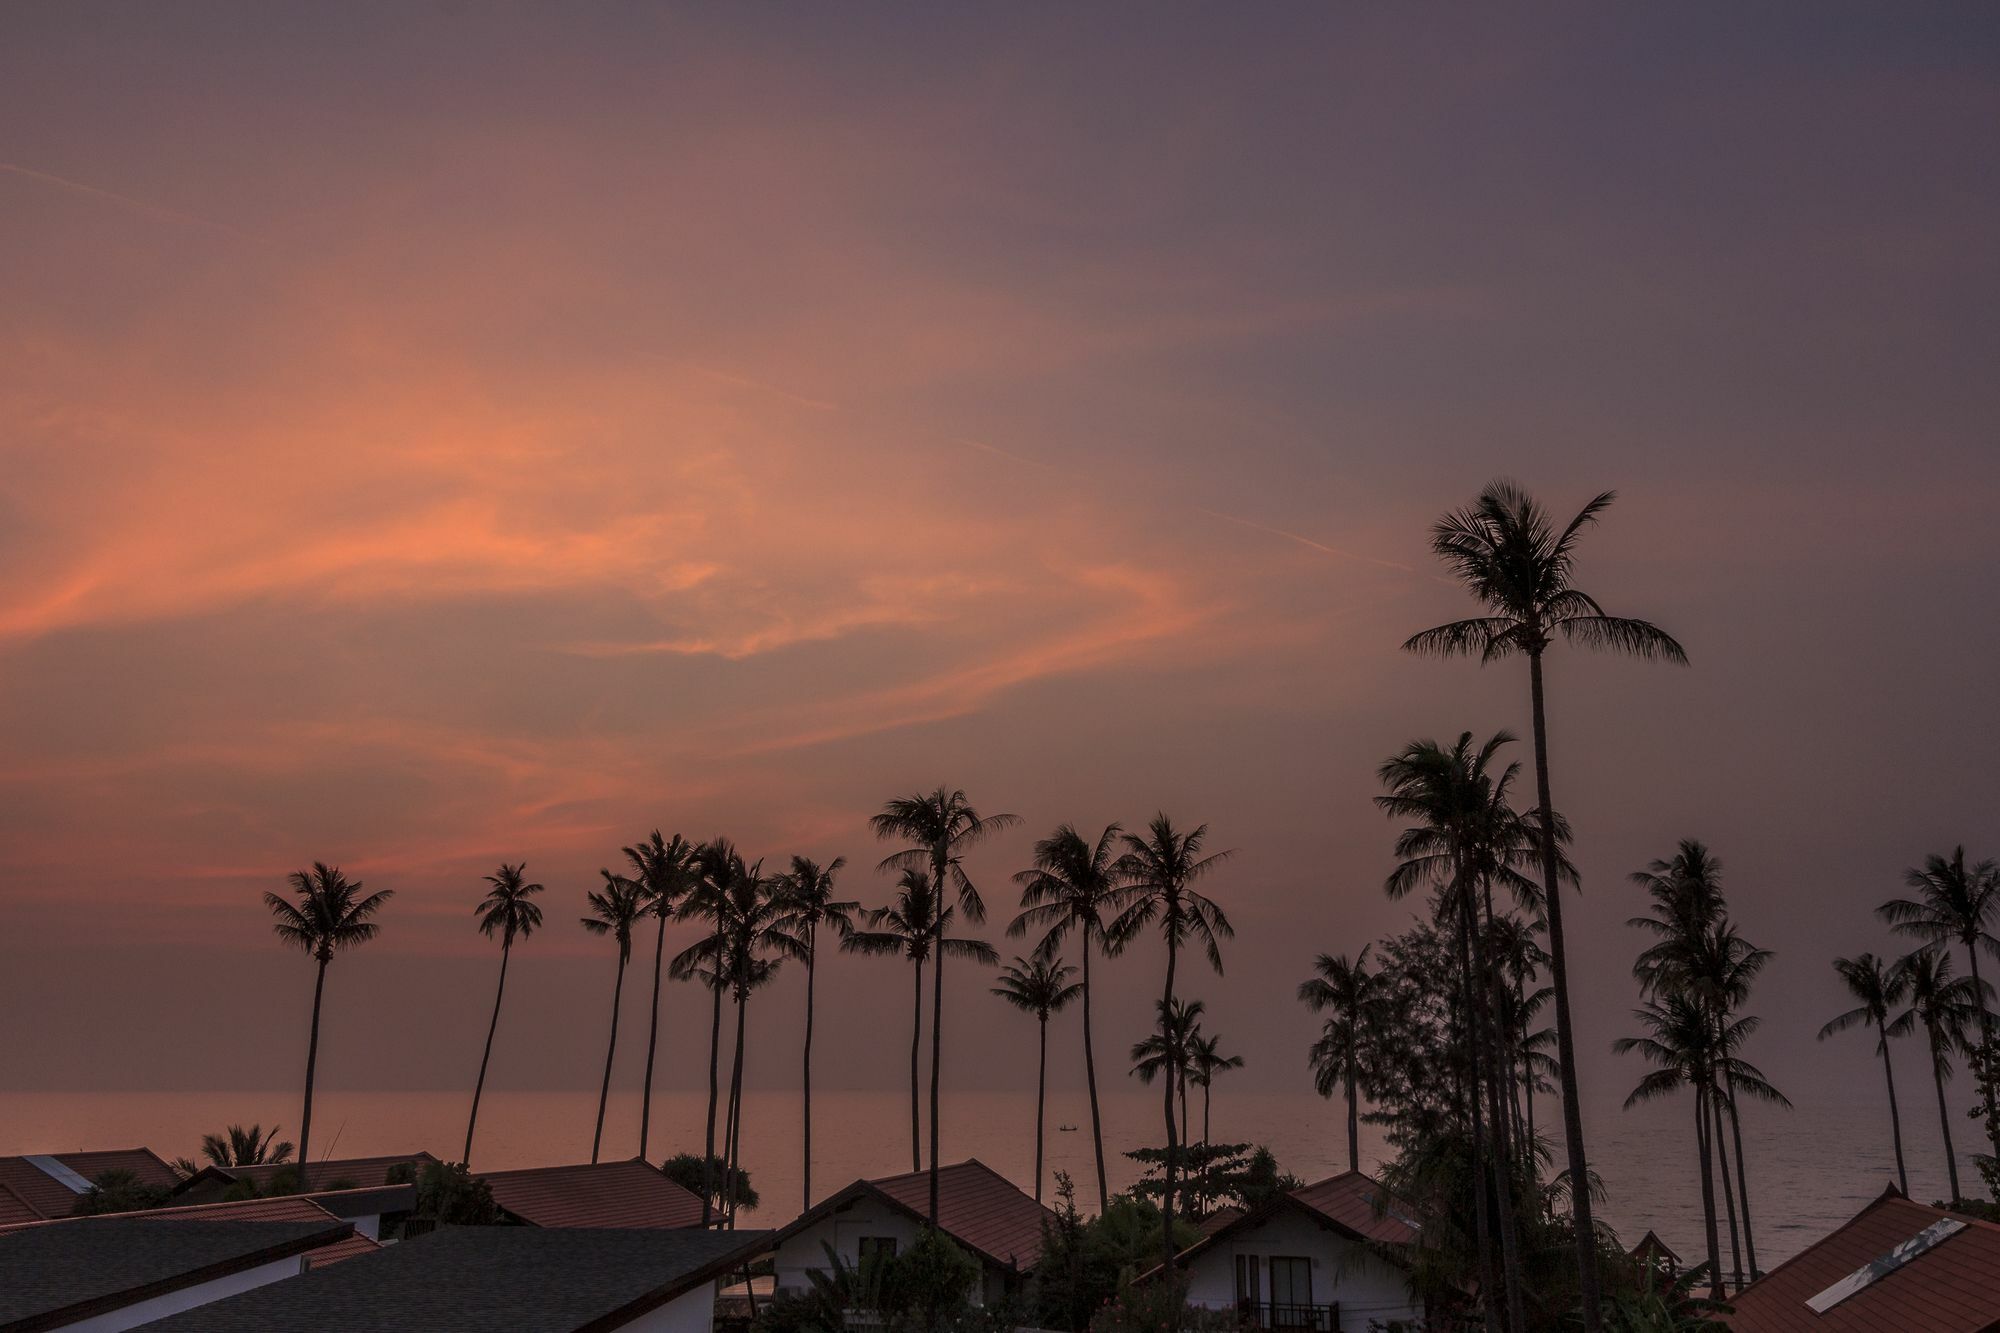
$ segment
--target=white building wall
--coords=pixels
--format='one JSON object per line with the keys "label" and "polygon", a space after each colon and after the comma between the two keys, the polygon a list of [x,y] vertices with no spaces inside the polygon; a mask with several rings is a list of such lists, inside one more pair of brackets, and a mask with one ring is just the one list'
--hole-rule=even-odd
{"label": "white building wall", "polygon": [[1240,1254],[1257,1255],[1261,1261],[1261,1300],[1270,1301],[1269,1259],[1274,1256],[1307,1258],[1311,1264],[1312,1303],[1339,1306],[1339,1333],[1368,1333],[1372,1326],[1420,1319],[1422,1311],[1410,1295],[1406,1271],[1373,1254],[1367,1247],[1322,1227],[1299,1212],[1283,1211],[1254,1227],[1237,1232],[1198,1256],[1189,1267],[1189,1302],[1220,1311],[1235,1306],[1235,1257]]}
{"label": "white building wall", "polygon": [[[775,1282],[778,1290],[804,1291],[810,1287],[807,1271],[829,1271],[824,1245],[830,1243],[844,1265],[859,1268],[859,1243],[862,1237],[893,1237],[899,1254],[908,1250],[920,1237],[923,1225],[872,1197],[862,1197],[783,1242],[774,1253]],[[997,1282],[988,1274],[972,1291],[975,1304],[992,1299]]]}
{"label": "white building wall", "polygon": [[711,1333],[717,1295],[715,1282],[705,1284],[636,1319],[619,1326],[619,1333]]}
{"label": "white building wall", "polygon": [[302,1256],[294,1256],[143,1301],[79,1321],[58,1326],[66,1333],[116,1333],[279,1280],[298,1275],[302,1270]]}

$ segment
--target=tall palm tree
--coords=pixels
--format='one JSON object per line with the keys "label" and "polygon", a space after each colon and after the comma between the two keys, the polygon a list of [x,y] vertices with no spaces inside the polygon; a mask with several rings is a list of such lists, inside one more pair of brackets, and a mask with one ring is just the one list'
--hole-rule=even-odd
{"label": "tall palm tree", "polygon": [[[1490,483],[1470,507],[1445,514],[1433,527],[1432,549],[1488,614],[1442,625],[1412,636],[1403,646],[1413,652],[1443,656],[1477,654],[1484,663],[1519,654],[1528,658],[1540,826],[1548,829],[1554,809],[1548,763],[1543,656],[1558,639],[1591,648],[1684,664],[1686,655],[1679,642],[1647,621],[1607,615],[1597,601],[1573,584],[1574,560],[1579,537],[1615,499],[1615,492],[1600,493],[1559,531],[1543,506],[1511,481]],[[1571,1181],[1582,1182],[1589,1178],[1579,1099],[1555,838],[1543,838],[1541,862],[1561,1076],[1566,1150]],[[1602,1329],[1601,1290],[1590,1190],[1570,1189],[1585,1333]]]}
{"label": "tall palm tree", "polygon": [[711,993],[711,1032],[703,1174],[703,1227],[711,1222],[716,1194],[714,1177],[716,1124],[719,1099],[719,1059],[723,996],[730,983],[731,914],[736,897],[737,881],[750,872],[739,853],[726,838],[718,837],[698,846],[692,866],[694,873],[677,914],[681,919],[702,921],[706,929],[702,937],[678,954],[668,966],[674,980],[699,980]]}
{"label": "tall palm tree", "polygon": [[665,930],[668,920],[675,917],[694,879],[694,847],[678,834],[667,840],[657,828],[646,841],[622,849],[632,873],[630,878],[639,885],[644,896],[644,913],[655,918],[656,935],[646,1063],[643,1077],[639,1157],[644,1160],[648,1154],[653,1077],[660,1020],[660,1002]]}
{"label": "tall palm tree", "polygon": [[490,939],[498,932],[502,941],[502,957],[494,1004],[475,1087],[461,1162],[469,1165],[477,1116],[503,998],[508,963],[515,940],[528,938],[543,922],[542,908],[532,900],[545,889],[542,884],[525,881],[525,863],[511,865],[503,863],[497,872],[484,878],[490,889],[475,909],[481,933]]}
{"label": "tall palm tree", "polygon": [[278,1141],[279,1127],[274,1125],[267,1134],[260,1125],[243,1126],[231,1124],[221,1134],[207,1133],[202,1136],[201,1151],[206,1162],[218,1167],[248,1166],[284,1163],[290,1159],[295,1147],[290,1141]]}
{"label": "tall palm tree", "polygon": [[1181,1142],[1188,1143],[1187,1088],[1194,1075],[1195,1046],[1201,1037],[1205,1005],[1201,1000],[1186,1001],[1178,999],[1162,1012],[1157,1030],[1131,1047],[1132,1072],[1148,1087],[1157,1078],[1163,1078],[1169,1094],[1179,1107]]}
{"label": "tall palm tree", "polygon": [[[1977,1021],[1982,1059],[1990,1059],[1993,1048],[1992,1024],[1978,960],[1981,947],[2000,953],[2000,944],[1988,930],[2000,905],[2000,865],[1986,859],[1968,867],[1963,846],[1956,847],[1950,857],[1929,854],[1923,867],[1906,871],[1906,885],[1917,892],[1914,898],[1889,900],[1877,912],[1899,932],[1935,944],[1953,940],[1964,948],[1978,1008]],[[2000,1112],[1996,1112],[1994,1081],[1981,1078],[1990,1151],[2000,1156]]]}
{"label": "tall palm tree", "polygon": [[1619,1038],[1612,1047],[1617,1054],[1636,1050],[1658,1068],[1645,1076],[1626,1098],[1625,1107],[1664,1097],[1683,1087],[1694,1091],[1696,1104],[1696,1140],[1701,1184],[1708,1273],[1712,1297],[1719,1300],[1724,1296],[1712,1168],[1709,1106],[1715,1094],[1715,1035],[1707,1013],[1687,995],[1672,993],[1660,1000],[1648,1001],[1633,1013],[1644,1029],[1644,1036]]}
{"label": "tall palm tree", "polygon": [[579,919],[583,927],[592,934],[612,936],[617,946],[617,965],[614,990],[614,1003],[591,1157],[592,1165],[599,1159],[622,1000],[622,980],[630,956],[633,928],[646,906],[645,891],[637,882],[601,869],[604,888],[586,893],[590,914]]}
{"label": "tall palm tree", "polygon": [[[1222,974],[1219,940],[1233,937],[1233,929],[1221,908],[1193,887],[1211,873],[1231,852],[1206,853],[1207,824],[1181,831],[1164,812],[1155,814],[1144,836],[1122,834],[1123,852],[1113,868],[1120,887],[1115,902],[1121,911],[1106,933],[1114,948],[1121,949],[1149,927],[1156,926],[1166,946],[1167,960],[1162,998],[1157,1013],[1163,1038],[1170,1036],[1166,1026],[1174,1017],[1177,958],[1183,944],[1201,944],[1213,971]],[[1173,1227],[1179,1146],[1174,1117],[1174,1082],[1166,1079],[1163,1097],[1166,1143],[1162,1205],[1162,1263],[1171,1271],[1174,1256]]]}
{"label": "tall palm tree", "polygon": [[1854,958],[1837,958],[1832,964],[1858,1005],[1827,1022],[1817,1034],[1820,1040],[1857,1026],[1873,1026],[1877,1031],[1877,1049],[1883,1061],[1891,1115],[1892,1137],[1900,1190],[1907,1196],[1909,1192],[1900,1128],[1900,1119],[1889,1047],[1890,1008],[1902,1003],[1908,994],[1909,978],[1905,970],[1866,951]]}
{"label": "tall palm tree", "polygon": [[811,1208],[812,1116],[811,1084],[814,1023],[814,995],[820,927],[827,927],[842,941],[852,933],[860,905],[855,901],[834,899],[835,878],[846,863],[842,856],[823,867],[809,858],[794,856],[782,886],[785,908],[783,927],[802,943],[806,973],[806,1007],[802,1065],[803,1134],[802,1207]]}
{"label": "tall palm tree", "polygon": [[970,804],[963,791],[940,786],[931,793],[891,799],[870,821],[878,840],[907,842],[912,845],[882,860],[884,869],[927,869],[931,874],[934,921],[932,1058],[930,1092],[930,1164],[928,1221],[933,1229],[938,1224],[942,1041],[942,972],[946,949],[942,947],[949,883],[965,919],[975,925],[984,921],[984,903],[962,864],[963,855],[991,834],[1021,822],[1016,815],[1000,814],[982,817]]}
{"label": "tall palm tree", "polygon": [[346,879],[339,869],[316,861],[310,870],[295,872],[288,877],[291,898],[267,891],[262,898],[274,918],[273,931],[284,944],[301,949],[317,963],[298,1153],[300,1188],[307,1185],[313,1097],[320,1019],[326,968],[336,953],[371,941],[380,930],[373,918],[394,894],[392,889],[363,895],[363,883]]}
{"label": "tall palm tree", "polygon": [[1210,1106],[1213,1080],[1218,1074],[1244,1067],[1244,1058],[1239,1055],[1224,1055],[1220,1049],[1220,1037],[1214,1033],[1194,1037],[1190,1049],[1190,1074],[1193,1083],[1203,1090],[1202,1144],[1206,1148],[1210,1142]]}
{"label": "tall palm tree", "polygon": [[1344,956],[1320,954],[1314,964],[1315,975],[1299,985],[1298,995],[1312,1013],[1331,1011],[1320,1036],[1312,1048],[1311,1059],[1319,1095],[1331,1098],[1336,1087],[1344,1087],[1347,1104],[1347,1134],[1350,1171],[1358,1171],[1358,1081],[1363,1044],[1378,1001],[1380,984],[1367,965],[1371,946],[1364,945],[1351,962]]}
{"label": "tall palm tree", "polygon": [[729,891],[727,958],[728,975],[737,1012],[727,1131],[728,1224],[733,1227],[737,1202],[735,1183],[741,1152],[741,1125],[748,1000],[753,991],[771,982],[782,958],[800,958],[804,944],[787,929],[788,906],[781,893],[778,878],[761,875],[761,860],[733,878]]}
{"label": "tall palm tree", "polygon": [[1952,1073],[1951,1055],[1966,1048],[1968,1030],[1976,1025],[1983,996],[1971,977],[1954,977],[1950,956],[1941,949],[1919,949],[1899,962],[1897,968],[1902,974],[1911,1005],[1886,1028],[1887,1036],[1909,1036],[1921,1023],[1928,1042],[1952,1200],[1956,1201],[1962,1197],[1950,1127],[1951,1118],[1946,1095],[1946,1084]]}
{"label": "tall palm tree", "polygon": [[1105,917],[1115,906],[1118,885],[1113,870],[1121,825],[1112,822],[1092,843],[1068,823],[1035,844],[1034,866],[1015,875],[1014,882],[1021,886],[1021,911],[1007,929],[1010,936],[1020,937],[1035,929],[1043,932],[1035,952],[1052,958],[1072,932],[1079,938],[1081,957],[1081,994],[1084,1056],[1101,1214],[1109,1210],[1109,1199],[1093,1047],[1091,964],[1093,954],[1108,954]]}
{"label": "tall palm tree", "polygon": [[1037,1103],[1035,1126],[1035,1199],[1039,1203],[1042,1197],[1048,1023],[1051,1016],[1079,997],[1083,986],[1070,980],[1078,971],[1060,960],[1037,955],[1031,959],[1017,956],[1001,973],[991,993],[1038,1020],[1039,1036]]}

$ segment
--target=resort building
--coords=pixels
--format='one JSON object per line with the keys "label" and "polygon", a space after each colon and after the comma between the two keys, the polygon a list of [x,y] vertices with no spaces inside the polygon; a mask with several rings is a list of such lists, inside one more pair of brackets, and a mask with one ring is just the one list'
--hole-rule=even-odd
{"label": "resort building", "polygon": [[1398,1211],[1379,1183],[1359,1172],[1348,1172],[1280,1195],[1215,1227],[1175,1258],[1176,1267],[1187,1274],[1189,1304],[1213,1310],[1237,1312],[1246,1327],[1309,1330],[1315,1333],[1354,1333],[1422,1327],[1424,1311],[1411,1294],[1406,1255],[1420,1240],[1416,1223]]}
{"label": "resort building", "polygon": [[[115,1333],[292,1278],[303,1272],[307,1256],[352,1238],[352,1226],[321,1211],[303,1220],[164,1220],[152,1214],[83,1218],[26,1225],[0,1238],[0,1333],[40,1333],[45,1330],[71,1330],[75,1333]],[[313,1271],[337,1272],[342,1265]]]}
{"label": "resort building", "polygon": [[[424,1166],[438,1163],[438,1159],[425,1151],[407,1154],[324,1160],[311,1164],[307,1181],[313,1193],[339,1191],[409,1183]],[[208,1164],[184,1181],[175,1176],[174,1201],[192,1203],[219,1201],[241,1185],[260,1193],[298,1177],[298,1163],[288,1163],[222,1167]]]}
{"label": "resort building", "polygon": [[1882,1333],[1887,1330],[1933,1333],[1989,1333],[2000,1326],[2000,1227],[1912,1201],[1892,1187],[1843,1226],[1730,1298],[1734,1312],[1725,1319],[1732,1333]]}
{"label": "resort building", "polygon": [[742,1231],[501,1227],[443,1228],[352,1262],[314,1270],[293,1280],[264,1286],[163,1320],[146,1333],[391,1333],[435,1329],[466,1333],[712,1333],[717,1282],[768,1248],[771,1233]]}
{"label": "resort building", "polygon": [[71,1217],[79,1201],[100,1178],[112,1173],[128,1174],[136,1184],[150,1189],[169,1190],[182,1180],[173,1167],[146,1148],[128,1149],[0,1157],[0,1223]]}
{"label": "resort building", "polygon": [[479,1173],[490,1188],[495,1201],[509,1219],[524,1225],[549,1228],[646,1228],[673,1229],[701,1226],[702,1206],[700,1197],[667,1177],[660,1169],[638,1158],[621,1161]]}
{"label": "resort building", "polygon": [[[828,1246],[846,1266],[857,1267],[875,1253],[894,1255],[916,1242],[929,1219],[929,1172],[920,1171],[872,1180],[859,1180],[821,1202],[776,1234],[773,1245],[776,1290],[802,1291],[810,1286],[807,1272],[828,1270]],[[939,1169],[938,1228],[979,1260],[985,1273],[977,1298],[983,1303],[994,1303],[1015,1287],[1040,1259],[1043,1222],[1054,1223],[1054,1214],[1000,1174],[975,1159]]]}

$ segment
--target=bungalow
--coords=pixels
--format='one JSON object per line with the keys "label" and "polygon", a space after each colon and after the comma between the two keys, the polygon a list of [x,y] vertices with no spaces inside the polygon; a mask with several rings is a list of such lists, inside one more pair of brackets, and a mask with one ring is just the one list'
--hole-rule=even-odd
{"label": "bungalow", "polygon": [[2000,1227],[1909,1200],[1892,1186],[1847,1223],[1732,1297],[1727,1326],[1735,1333],[1877,1333],[1882,1330],[1921,1330],[1925,1333],[1986,1333],[2000,1327]]}
{"label": "bungalow", "polygon": [[143,1187],[164,1191],[172,1189],[182,1179],[173,1167],[146,1148],[0,1157],[0,1222],[70,1217],[83,1196],[107,1173],[125,1173]]}
{"label": "bungalow", "polygon": [[1649,1271],[1669,1279],[1677,1278],[1684,1265],[1678,1253],[1657,1236],[1656,1232],[1649,1229],[1637,1244],[1627,1252],[1628,1258],[1644,1273]]}
{"label": "bungalow", "polygon": [[[865,1257],[878,1253],[893,1255],[915,1243],[929,1218],[929,1172],[922,1171],[856,1182],[818,1204],[776,1234],[773,1242],[775,1286],[778,1291],[801,1291],[809,1287],[808,1272],[828,1269],[827,1246],[846,1264],[858,1267]],[[1054,1223],[1055,1215],[998,1173],[975,1159],[939,1169],[938,1228],[979,1260],[984,1273],[978,1300],[993,1304],[1032,1270],[1040,1256],[1043,1223]]]}
{"label": "bungalow", "polygon": [[1189,1303],[1209,1310],[1238,1312],[1245,1324],[1256,1328],[1312,1330],[1318,1333],[1348,1333],[1421,1328],[1425,1312],[1412,1295],[1404,1254],[1419,1242],[1418,1224],[1396,1210],[1381,1184],[1360,1172],[1348,1172],[1282,1194],[1210,1231],[1176,1257],[1175,1266],[1186,1274]]}
{"label": "bungalow", "polygon": [[497,1227],[458,1227],[439,1230],[365,1257],[187,1311],[152,1326],[146,1333],[313,1333],[336,1328],[346,1333],[399,1333],[412,1329],[449,1329],[457,1333],[584,1333],[711,1333],[718,1280],[767,1248],[770,1233],[743,1231]]}
{"label": "bungalow", "polygon": [[700,1197],[667,1177],[659,1168],[637,1158],[621,1161],[480,1173],[500,1209],[513,1221],[534,1227],[675,1229],[701,1226],[702,1206]]}
{"label": "bungalow", "polygon": [[[424,1166],[439,1161],[428,1152],[326,1160],[312,1163],[306,1181],[312,1192],[335,1191],[409,1183]],[[271,1188],[283,1176],[297,1183],[298,1163],[266,1163],[257,1165],[205,1166],[193,1175],[177,1182],[173,1189],[173,1202],[198,1203],[221,1200],[241,1183],[259,1194]]]}
{"label": "bungalow", "polygon": [[145,1215],[88,1218],[29,1225],[0,1238],[0,1333],[36,1333],[60,1329],[83,1333],[114,1333],[299,1275],[306,1255],[352,1236],[351,1225],[325,1214],[303,1221],[161,1220]]}

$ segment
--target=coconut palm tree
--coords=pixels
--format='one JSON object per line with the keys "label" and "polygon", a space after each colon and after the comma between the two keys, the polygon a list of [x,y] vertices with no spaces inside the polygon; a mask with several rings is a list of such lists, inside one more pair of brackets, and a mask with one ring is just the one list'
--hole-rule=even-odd
{"label": "coconut palm tree", "polygon": [[639,885],[644,896],[644,913],[655,919],[656,935],[646,1063],[643,1077],[639,1157],[644,1160],[648,1154],[653,1077],[660,1020],[660,1000],[666,923],[679,914],[680,905],[695,879],[694,860],[695,847],[678,834],[667,840],[657,828],[646,841],[622,849],[632,873],[630,878]]}
{"label": "coconut palm tree", "polygon": [[393,889],[364,895],[361,881],[348,881],[338,868],[316,861],[310,870],[296,871],[288,877],[290,898],[266,891],[262,899],[274,918],[273,931],[284,944],[300,949],[315,961],[316,972],[298,1153],[300,1188],[307,1185],[312,1109],[320,1019],[326,970],[335,954],[373,940],[380,930],[374,918],[393,895]]}
{"label": "coconut palm tree", "polygon": [[1042,1197],[1048,1023],[1051,1016],[1079,997],[1083,986],[1070,980],[1078,971],[1060,960],[1037,955],[1031,959],[1017,956],[1002,972],[991,993],[1038,1020],[1039,1034],[1037,1105],[1035,1125],[1035,1199],[1039,1203]]}
{"label": "coconut palm tree", "polygon": [[490,939],[497,933],[502,939],[502,957],[494,1004],[475,1087],[461,1161],[469,1165],[477,1116],[499,1016],[511,949],[517,939],[525,939],[543,924],[543,913],[533,898],[544,891],[544,885],[525,881],[525,863],[510,865],[503,863],[497,872],[484,878],[490,889],[475,909],[481,933]]}
{"label": "coconut palm tree", "polygon": [[1962,1199],[1950,1126],[1951,1118],[1946,1095],[1946,1084],[1953,1073],[1951,1055],[1968,1047],[1967,1032],[1977,1024],[1983,996],[1971,977],[1954,977],[1950,956],[1939,948],[1925,948],[1908,955],[1897,964],[1911,1005],[1885,1029],[1888,1037],[1908,1036],[1921,1024],[1928,1042],[1952,1200]]}
{"label": "coconut palm tree", "polygon": [[1114,910],[1118,886],[1113,870],[1121,825],[1112,823],[1092,842],[1068,823],[1035,844],[1035,865],[1013,876],[1021,890],[1021,911],[1007,929],[1010,936],[1020,937],[1032,931],[1042,931],[1036,953],[1053,958],[1072,932],[1079,938],[1081,961],[1081,999],[1085,1066],[1101,1215],[1110,1208],[1093,1048],[1091,965],[1093,954],[1109,954],[1104,917]]}
{"label": "coconut palm tree", "polygon": [[1645,1031],[1643,1036],[1619,1038],[1612,1049],[1620,1054],[1635,1050],[1657,1067],[1637,1084],[1624,1103],[1627,1109],[1639,1103],[1659,1099],[1685,1087],[1694,1092],[1696,1105],[1696,1141],[1701,1185],[1707,1261],[1712,1297],[1719,1300],[1724,1296],[1711,1154],[1710,1103],[1716,1094],[1714,1032],[1708,1013],[1686,995],[1672,992],[1659,1000],[1650,1000],[1633,1012]]}
{"label": "coconut palm tree", "polygon": [[[732,1181],[740,1161],[743,1079],[747,1026],[747,1003],[752,992],[773,980],[782,958],[800,958],[804,944],[786,928],[789,908],[780,891],[778,878],[761,875],[761,860],[732,877],[728,890],[727,931],[727,976],[736,1007],[735,1045],[728,1112],[726,1157]],[[728,1224],[733,1227],[737,1201],[733,1194],[728,1200]]]}
{"label": "coconut palm tree", "polygon": [[[1615,499],[1615,492],[1600,493],[1559,531],[1543,506],[1512,482],[1490,483],[1470,507],[1445,514],[1433,527],[1432,549],[1488,614],[1442,625],[1412,636],[1403,646],[1412,652],[1443,656],[1476,654],[1487,663],[1515,654],[1528,658],[1540,826],[1550,829],[1553,804],[1548,762],[1543,656],[1556,641],[1684,664],[1686,655],[1679,642],[1647,621],[1607,615],[1598,602],[1573,584],[1574,562],[1579,537]],[[1569,1178],[1578,1182],[1590,1179],[1579,1099],[1555,838],[1544,838],[1541,853]],[[1589,1189],[1570,1189],[1585,1333],[1602,1329],[1601,1292]]]}
{"label": "coconut palm tree", "polygon": [[706,927],[703,936],[676,956],[668,967],[675,980],[698,980],[710,990],[712,1013],[704,1160],[703,1227],[712,1220],[716,1194],[713,1172],[716,1163],[715,1136],[719,1099],[719,1065],[721,1022],[724,993],[730,983],[731,914],[737,894],[737,881],[751,872],[728,839],[717,837],[697,847],[692,866],[693,876],[676,915],[685,920],[698,920]]}
{"label": "coconut palm tree", "polygon": [[1244,1067],[1245,1061],[1241,1055],[1222,1055],[1218,1034],[1197,1035],[1190,1044],[1191,1081],[1203,1091],[1202,1143],[1205,1148],[1210,1144],[1210,1106],[1213,1080],[1219,1074]]}
{"label": "coconut palm tree", "polygon": [[209,1164],[222,1168],[284,1163],[290,1159],[294,1149],[292,1142],[278,1140],[279,1127],[274,1125],[267,1134],[259,1125],[244,1126],[231,1124],[221,1134],[209,1133],[202,1135],[201,1154]]}
{"label": "coconut palm tree", "polygon": [[1358,1171],[1358,1078],[1367,1028],[1374,1020],[1379,987],[1375,974],[1367,968],[1370,946],[1365,945],[1350,963],[1345,955],[1320,954],[1314,964],[1315,975],[1299,985],[1298,997],[1314,1013],[1330,1011],[1321,1035],[1312,1048],[1311,1061],[1319,1095],[1330,1098],[1337,1087],[1344,1087],[1347,1104],[1347,1134],[1350,1171]]}
{"label": "coconut palm tree", "polygon": [[938,1216],[942,1043],[942,970],[947,950],[942,945],[947,899],[953,897],[968,923],[980,924],[985,916],[983,900],[962,865],[963,855],[991,834],[1021,822],[1012,814],[981,816],[968,802],[964,791],[939,787],[930,793],[891,799],[870,821],[876,836],[883,841],[905,841],[912,845],[882,860],[882,869],[926,869],[931,875],[934,920],[932,1061],[930,1089],[930,1135],[929,1224],[935,1229]]}
{"label": "coconut palm tree", "polygon": [[[2000,944],[1988,930],[2000,905],[2000,865],[1986,859],[1968,867],[1963,846],[1956,847],[1950,857],[1933,854],[1927,857],[1924,866],[1906,871],[1906,885],[1917,892],[1914,898],[1889,900],[1877,912],[1899,932],[1933,944],[1955,941],[1965,949],[1971,983],[1977,995],[1980,1051],[1989,1055],[1993,1048],[1992,1024],[1978,960],[1981,947],[2000,953]],[[1990,1151],[2000,1156],[2000,1113],[1996,1112],[1994,1084],[1991,1079],[1981,1078]]]}
{"label": "coconut palm tree", "polygon": [[1900,1191],[1907,1196],[1909,1192],[1900,1128],[1900,1118],[1889,1045],[1890,1010],[1908,996],[1909,979],[1907,971],[1866,951],[1854,958],[1838,958],[1832,964],[1858,1005],[1828,1021],[1817,1034],[1820,1040],[1857,1026],[1873,1026],[1877,1031],[1877,1049],[1883,1061],[1891,1115],[1892,1135]]}
{"label": "coconut palm tree", "polygon": [[[1162,811],[1151,820],[1145,835],[1122,834],[1123,852],[1114,866],[1119,914],[1107,929],[1107,939],[1120,951],[1146,929],[1156,926],[1166,946],[1167,962],[1162,998],[1157,1011],[1162,1040],[1172,1040],[1167,1025],[1175,1016],[1175,986],[1178,955],[1183,944],[1201,945],[1214,972],[1222,974],[1219,940],[1233,937],[1233,929],[1221,907],[1193,888],[1233,852],[1206,853],[1207,824],[1182,831]],[[1163,1263],[1171,1270],[1174,1254],[1173,1227],[1179,1146],[1174,1117],[1174,1079],[1164,1081],[1163,1110],[1166,1134],[1161,1212]]]}
{"label": "coconut palm tree", "polygon": [[1167,1089],[1179,1108],[1180,1126],[1179,1137],[1183,1144],[1189,1143],[1187,1088],[1194,1075],[1195,1046],[1201,1036],[1205,1006],[1203,1002],[1177,1000],[1161,1014],[1157,1030],[1131,1047],[1132,1072],[1148,1087],[1158,1078],[1164,1078]]}
{"label": "coconut palm tree", "polygon": [[806,1008],[802,1063],[803,1147],[802,1189],[805,1209],[811,1207],[812,1116],[811,1083],[814,1022],[814,993],[820,927],[825,926],[841,941],[854,931],[854,917],[860,912],[859,902],[834,899],[835,878],[846,863],[842,856],[823,867],[809,858],[795,856],[781,887],[785,908],[782,927],[801,942],[806,970]]}
{"label": "coconut palm tree", "polygon": [[600,871],[605,887],[586,893],[590,914],[579,919],[583,927],[592,934],[612,936],[617,946],[617,964],[614,991],[614,1003],[591,1157],[592,1165],[599,1159],[620,1015],[623,976],[629,960],[634,926],[646,907],[645,890],[636,882],[605,869]]}

